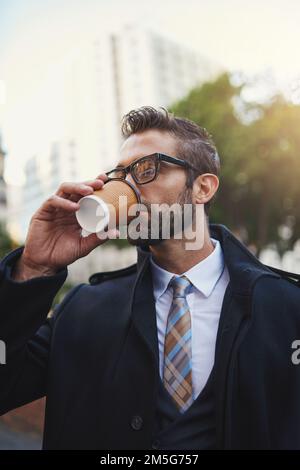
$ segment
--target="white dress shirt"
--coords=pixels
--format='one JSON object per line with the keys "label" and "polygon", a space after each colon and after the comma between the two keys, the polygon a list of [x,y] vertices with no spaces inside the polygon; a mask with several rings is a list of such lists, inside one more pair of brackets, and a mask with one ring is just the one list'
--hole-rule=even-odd
{"label": "white dress shirt", "polygon": [[[211,238],[214,248],[212,253],[183,274],[189,279],[193,286],[186,298],[190,309],[191,317],[192,341],[192,370],[193,396],[195,400],[204,387],[210,375],[214,362],[216,339],[221,309],[224,295],[229,279],[228,271],[224,261],[222,249],[219,240]],[[157,265],[151,256],[151,264],[156,312],[156,316],[158,336],[160,375],[163,379],[164,343],[168,316],[173,298],[173,289],[167,285],[175,274],[164,269]]]}

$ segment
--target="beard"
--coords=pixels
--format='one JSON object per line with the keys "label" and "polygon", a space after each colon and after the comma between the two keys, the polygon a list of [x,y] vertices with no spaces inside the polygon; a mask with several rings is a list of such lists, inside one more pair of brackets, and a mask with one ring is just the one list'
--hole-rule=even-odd
{"label": "beard", "polygon": [[[179,196],[176,202],[177,212],[171,211],[161,210],[156,207],[157,203],[151,203],[148,201],[141,201],[144,210],[139,213],[136,217],[140,217],[141,213],[144,215],[144,219],[139,223],[139,236],[133,238],[130,234],[130,226],[127,232],[127,240],[131,245],[138,246],[142,248],[146,248],[152,245],[158,245],[166,240],[174,238],[176,235],[180,235],[186,228],[191,226],[193,223],[195,215],[195,204],[192,203],[192,190],[186,187]],[[191,210],[187,217],[183,217],[185,209],[184,204],[190,204]],[[166,237],[164,229],[166,218],[169,217],[168,226],[169,229]],[[169,208],[174,202],[167,204]],[[181,218],[176,219],[177,213]],[[178,220],[182,221],[179,225]],[[153,237],[153,233],[155,233],[155,237]]]}

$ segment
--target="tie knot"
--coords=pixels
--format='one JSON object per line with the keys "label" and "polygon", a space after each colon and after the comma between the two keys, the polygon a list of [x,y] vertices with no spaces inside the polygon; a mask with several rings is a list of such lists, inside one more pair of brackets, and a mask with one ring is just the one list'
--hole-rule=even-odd
{"label": "tie knot", "polygon": [[169,285],[173,288],[173,297],[175,298],[182,297],[186,297],[192,287],[192,285],[188,278],[184,276],[179,276],[175,277],[175,275],[171,280]]}

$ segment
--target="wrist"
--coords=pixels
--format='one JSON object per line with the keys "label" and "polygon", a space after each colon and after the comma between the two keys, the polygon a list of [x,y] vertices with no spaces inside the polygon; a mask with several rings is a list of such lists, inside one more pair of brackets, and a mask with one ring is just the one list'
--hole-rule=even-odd
{"label": "wrist", "polygon": [[27,259],[22,255],[13,267],[11,276],[14,281],[26,281],[37,277],[52,276],[54,275],[59,271],[52,268],[45,266],[38,265]]}

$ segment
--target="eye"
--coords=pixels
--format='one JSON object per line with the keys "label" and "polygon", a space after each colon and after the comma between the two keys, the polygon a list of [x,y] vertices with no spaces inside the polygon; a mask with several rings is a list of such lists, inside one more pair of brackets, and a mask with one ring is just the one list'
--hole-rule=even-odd
{"label": "eye", "polygon": [[156,167],[155,162],[151,159],[146,159],[136,163],[134,166],[134,174],[137,179],[141,182],[144,182],[154,178],[156,171]]}

